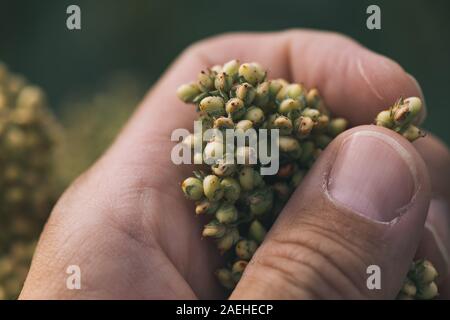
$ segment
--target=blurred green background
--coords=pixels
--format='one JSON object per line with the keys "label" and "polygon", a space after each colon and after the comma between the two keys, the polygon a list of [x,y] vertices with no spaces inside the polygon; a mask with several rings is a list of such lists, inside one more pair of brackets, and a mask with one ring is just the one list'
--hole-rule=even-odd
{"label": "blurred green background", "polygon": [[[57,115],[66,96],[74,92],[95,86],[115,70],[126,70],[138,76],[143,87],[148,87],[154,82],[173,59],[189,44],[205,37],[224,32],[247,30],[251,31],[280,30],[288,28],[314,28],[338,31],[353,37],[366,46],[396,60],[422,84],[430,114],[424,125],[450,144],[450,133],[446,122],[450,117],[450,110],[446,96],[450,81],[450,1],[436,1],[340,1],[312,0],[202,1],[168,0],[164,1],[124,0],[69,1],[1,0],[0,13],[0,59],[8,63],[11,69],[24,74],[33,82],[43,87],[49,96],[50,104]],[[71,4],[80,5],[82,13],[82,30],[74,32],[66,29],[66,7]],[[374,3],[381,7],[382,29],[371,31],[366,28],[366,7]]]}

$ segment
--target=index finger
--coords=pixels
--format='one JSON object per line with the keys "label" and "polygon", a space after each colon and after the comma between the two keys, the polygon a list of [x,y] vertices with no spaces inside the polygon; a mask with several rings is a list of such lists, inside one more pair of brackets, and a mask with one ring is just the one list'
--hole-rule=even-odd
{"label": "index finger", "polygon": [[[388,58],[368,50],[350,38],[334,33],[304,30],[291,30],[277,33],[240,33],[228,34],[205,40],[187,49],[169,69],[157,84],[144,102],[138,117],[144,118],[148,128],[155,124],[159,132],[169,133],[176,127],[191,127],[195,115],[193,109],[186,106],[176,98],[175,91],[180,84],[193,80],[201,69],[233,59],[237,59],[243,62],[256,61],[268,69],[269,78],[285,78],[294,82],[303,82],[307,88],[318,87],[330,109],[335,115],[346,117],[352,125],[370,124],[378,112],[393,104],[399,97],[418,96],[423,98],[421,90],[416,81],[395,62]],[[161,120],[170,115],[170,123]]]}

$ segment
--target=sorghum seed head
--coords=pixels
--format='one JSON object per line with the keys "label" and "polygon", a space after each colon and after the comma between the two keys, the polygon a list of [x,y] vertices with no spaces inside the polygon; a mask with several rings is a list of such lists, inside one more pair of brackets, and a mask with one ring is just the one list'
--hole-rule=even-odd
{"label": "sorghum seed head", "polygon": [[283,114],[286,114],[294,110],[298,110],[301,108],[301,104],[299,100],[295,100],[291,98],[287,98],[287,99],[282,100],[278,108],[278,111]]}
{"label": "sorghum seed head", "polygon": [[249,83],[243,83],[239,85],[236,88],[235,94],[237,98],[241,99],[246,105],[250,105],[253,101],[254,100],[256,95],[256,91],[254,87]]}
{"label": "sorghum seed head", "polygon": [[225,115],[225,105],[224,101],[222,97],[214,96],[210,96],[203,98],[200,102],[199,106],[200,110],[205,112],[209,115],[214,117],[219,116]]}
{"label": "sorghum seed head", "polygon": [[232,223],[236,221],[238,217],[238,213],[236,207],[232,204],[228,203],[225,203],[221,204],[217,211],[216,210],[215,216],[217,220],[218,221],[223,224],[228,224]]}
{"label": "sorghum seed head", "polygon": [[257,220],[252,220],[254,221],[250,224],[249,231],[249,237],[253,240],[254,240],[258,243],[262,243],[262,242],[264,239],[267,232],[263,225]]}
{"label": "sorghum seed head", "polygon": [[246,112],[244,116],[245,121],[246,120],[250,120],[252,122],[254,127],[261,125],[265,119],[264,112],[261,108],[255,106],[251,106]]}
{"label": "sorghum seed head", "polygon": [[216,212],[219,207],[219,203],[215,201],[211,201],[206,199],[202,199],[204,200],[199,201],[196,205],[195,211],[197,215],[210,214],[212,214]]}
{"label": "sorghum seed head", "polygon": [[186,102],[192,102],[195,97],[199,94],[201,93],[201,92],[196,83],[192,83],[188,84],[184,84],[179,87],[178,88],[176,92],[178,98],[183,101]]}
{"label": "sorghum seed head", "polygon": [[348,122],[346,119],[342,118],[336,118],[331,120],[328,126],[328,132],[332,137],[336,137],[337,136],[344,131],[345,131],[348,126]]}
{"label": "sorghum seed head", "polygon": [[222,188],[224,191],[224,198],[228,201],[232,203],[236,202],[239,198],[241,190],[241,187],[238,181],[234,178],[230,177],[227,177],[222,179],[221,184]]}
{"label": "sorghum seed head", "polygon": [[228,74],[229,76],[234,77],[238,74],[239,66],[239,61],[237,60],[231,60],[223,65],[222,71]]}
{"label": "sorghum seed head", "polygon": [[203,190],[205,195],[209,200],[213,201],[217,201],[221,199],[223,195],[223,189],[222,189],[220,184],[220,180],[217,176],[213,175],[209,175],[204,178],[203,183]]}
{"label": "sorghum seed head", "polygon": [[226,226],[222,224],[215,220],[213,220],[204,226],[204,228],[202,234],[203,237],[210,237],[214,238],[219,239],[225,236],[227,230]]}
{"label": "sorghum seed head", "polygon": [[231,76],[224,72],[221,72],[216,75],[214,83],[215,88],[220,91],[226,92],[230,90],[233,82],[233,78]]}
{"label": "sorghum seed head", "polygon": [[204,192],[202,183],[199,179],[192,177],[188,177],[190,178],[185,179],[182,184],[182,189],[184,193],[188,199],[196,201],[201,199],[203,196],[203,192]]}
{"label": "sorghum seed head", "polygon": [[255,252],[256,252],[258,245],[254,240],[248,240],[244,239],[239,241],[238,241],[235,248],[236,255],[241,259],[249,261]]}

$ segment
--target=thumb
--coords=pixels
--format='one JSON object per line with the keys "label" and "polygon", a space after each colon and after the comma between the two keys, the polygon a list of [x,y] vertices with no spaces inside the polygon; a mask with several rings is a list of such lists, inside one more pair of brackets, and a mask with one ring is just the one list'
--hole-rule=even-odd
{"label": "thumb", "polygon": [[[289,201],[273,227],[247,267],[231,298],[236,299],[361,299],[370,298],[393,299],[400,289],[421,237],[430,199],[430,188],[428,175],[424,162],[409,142],[399,135],[386,129],[373,126],[362,126],[351,129],[338,137],[328,146]],[[368,286],[372,275],[379,276],[381,289]],[[371,265],[378,265],[380,273],[371,271]]]}

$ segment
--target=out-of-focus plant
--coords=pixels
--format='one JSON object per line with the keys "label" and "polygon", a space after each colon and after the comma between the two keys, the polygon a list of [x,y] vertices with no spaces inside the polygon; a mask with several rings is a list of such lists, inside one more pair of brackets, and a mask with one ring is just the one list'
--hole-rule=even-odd
{"label": "out-of-focus plant", "polygon": [[45,94],[40,88],[29,83],[24,77],[10,72],[4,63],[0,63],[0,299],[7,298],[15,298],[19,293],[31,259],[35,242],[49,212],[59,193],[53,178],[53,151],[61,133],[61,129],[48,109]]}
{"label": "out-of-focus plant", "polygon": [[58,160],[56,169],[62,185],[66,185],[92,164],[105,150],[109,146],[136,106],[144,93],[144,87],[136,77],[126,72],[116,72],[107,79],[94,93],[90,92],[79,93],[66,98],[62,104],[60,118],[64,128],[64,143],[57,149],[57,156]]}

